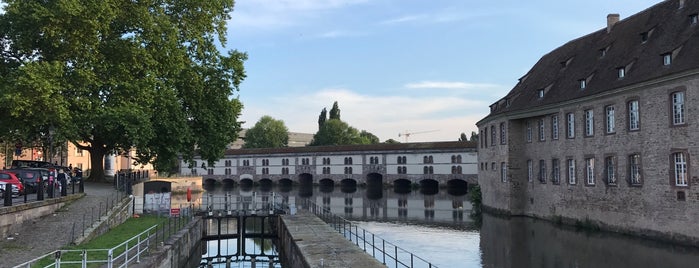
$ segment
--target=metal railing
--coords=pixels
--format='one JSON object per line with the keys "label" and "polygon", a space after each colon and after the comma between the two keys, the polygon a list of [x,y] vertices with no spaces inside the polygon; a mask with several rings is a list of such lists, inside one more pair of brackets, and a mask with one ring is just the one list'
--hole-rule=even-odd
{"label": "metal railing", "polygon": [[253,215],[257,214],[264,215],[274,214],[274,209],[280,209],[280,201],[281,197],[273,192],[252,192],[247,195],[238,195],[227,193],[222,196],[215,196],[211,194],[202,197],[200,202],[196,202],[201,205],[198,209],[199,211],[204,212],[209,216],[218,215]]}
{"label": "metal railing", "polygon": [[301,201],[304,208],[310,211],[327,223],[365,252],[371,255],[388,267],[410,267],[408,268],[421,267],[435,268],[438,267],[428,261],[419,257],[416,255],[360,227],[355,223],[330,212],[330,210],[319,205],[308,199],[304,199]]}
{"label": "metal railing", "polygon": [[58,250],[51,252],[16,266],[13,268],[45,267],[43,268],[56,267],[80,267],[85,268],[92,264],[98,264],[101,266],[109,268],[120,267],[126,267],[130,264],[135,263],[139,263],[142,257],[147,254],[149,249],[153,249],[164,246],[165,241],[172,235],[178,232],[194,219],[191,207],[182,209],[179,217],[168,217],[166,221],[158,225],[154,225],[149,228],[114,247],[106,249],[90,249]]}

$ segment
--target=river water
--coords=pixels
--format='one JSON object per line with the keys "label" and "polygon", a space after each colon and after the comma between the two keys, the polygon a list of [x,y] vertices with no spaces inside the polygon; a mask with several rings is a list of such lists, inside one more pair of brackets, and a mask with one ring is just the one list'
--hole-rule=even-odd
{"label": "river water", "polygon": [[[416,189],[370,189],[358,188],[348,189],[315,187],[302,189],[267,189],[284,196],[283,200],[289,204],[300,203],[301,199],[307,199],[329,210],[334,214],[355,222],[358,226],[439,267],[462,267],[466,268],[493,267],[521,267],[525,268],[554,267],[568,267],[572,268],[593,267],[635,268],[640,267],[699,267],[699,248],[681,246],[607,232],[579,230],[568,226],[561,226],[545,221],[521,217],[505,217],[483,214],[479,217],[472,217],[469,196],[464,192],[443,189],[427,191]],[[253,189],[233,188],[232,194],[246,194]],[[222,188],[210,189],[209,193],[219,194],[226,193]]]}

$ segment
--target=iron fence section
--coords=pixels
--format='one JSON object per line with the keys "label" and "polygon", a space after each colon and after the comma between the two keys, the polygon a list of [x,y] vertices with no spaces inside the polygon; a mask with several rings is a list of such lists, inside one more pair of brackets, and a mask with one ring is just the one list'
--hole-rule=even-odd
{"label": "iron fence section", "polygon": [[420,267],[437,268],[437,266],[422,258],[358,226],[358,224],[331,213],[329,209],[323,207],[308,199],[302,199],[303,208],[306,208],[331,226],[358,247],[378,260],[388,267],[406,267],[411,268]]}

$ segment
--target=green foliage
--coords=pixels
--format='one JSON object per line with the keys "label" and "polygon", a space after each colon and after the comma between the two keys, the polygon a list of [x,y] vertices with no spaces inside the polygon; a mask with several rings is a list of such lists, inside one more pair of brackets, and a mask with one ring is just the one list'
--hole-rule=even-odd
{"label": "green foliage", "polygon": [[339,106],[337,101],[335,101],[332,108],[331,109],[329,115],[329,119],[334,119],[341,120],[340,115],[340,111]]}
{"label": "green foliage", "polygon": [[371,133],[366,131],[367,130],[363,130],[360,132],[360,136],[362,139],[361,144],[376,144],[380,143],[380,139],[375,135]]}
{"label": "green foliage", "polygon": [[389,139],[385,141],[384,142],[384,143],[389,144],[393,144],[400,143],[400,142],[395,140],[391,138],[392,139]]}
{"label": "green foliage", "polygon": [[460,135],[460,139],[459,137],[458,141],[468,141],[468,138],[465,133],[462,132]]}
{"label": "green foliage", "polygon": [[186,160],[192,160],[196,148],[201,156],[210,163],[222,157],[226,146],[237,138],[241,123],[237,121],[243,106],[234,95],[245,76],[243,62],[248,58],[245,53],[230,51],[224,56],[217,48],[217,44],[225,43],[226,24],[233,10],[234,0],[186,1],[34,1],[8,0],[0,17],[1,43],[4,47],[0,64],[0,106],[8,108],[0,118],[0,126],[13,126],[0,130],[26,141],[44,141],[50,128],[55,130],[54,141],[69,141],[90,152],[93,170],[91,180],[103,177],[102,163],[104,154],[138,148],[137,162],[152,162],[158,171],[169,171],[177,166],[179,154]]}
{"label": "green foliage", "polygon": [[482,200],[482,195],[481,190],[479,185],[475,184],[476,185],[469,185],[469,192],[468,194],[470,198],[470,200],[472,204],[473,209],[473,213],[479,213],[481,212]]}
{"label": "green foliage", "polygon": [[324,107],[319,116],[318,123],[319,129],[323,127],[324,124],[327,120],[327,111]]}
{"label": "green foliage", "polygon": [[289,139],[289,132],[283,121],[275,119],[269,116],[262,116],[255,125],[246,132],[244,148],[274,148],[287,147]]}
{"label": "green foliage", "polygon": [[352,127],[338,119],[328,119],[321,129],[315,134],[312,141],[309,145],[313,146],[326,145],[338,145],[361,144],[362,140],[357,129]]}
{"label": "green foliage", "polygon": [[478,142],[478,133],[477,133],[474,131],[472,131],[471,136],[469,140],[469,141],[474,142]]}

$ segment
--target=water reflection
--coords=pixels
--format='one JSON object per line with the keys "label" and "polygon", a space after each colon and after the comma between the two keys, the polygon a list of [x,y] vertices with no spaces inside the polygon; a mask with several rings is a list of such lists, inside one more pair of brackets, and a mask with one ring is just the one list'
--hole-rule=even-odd
{"label": "water reflection", "polygon": [[483,214],[480,244],[482,255],[483,267],[524,267],[568,267],[572,268],[583,267],[598,267],[631,268],[646,267],[650,268],[661,267],[696,267],[699,263],[699,249],[679,246],[606,232],[588,232],[576,230],[571,227],[557,226],[549,222],[522,217],[506,218]]}

